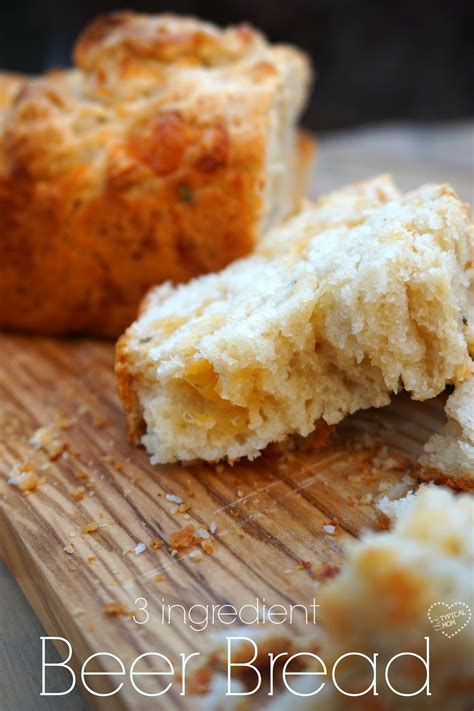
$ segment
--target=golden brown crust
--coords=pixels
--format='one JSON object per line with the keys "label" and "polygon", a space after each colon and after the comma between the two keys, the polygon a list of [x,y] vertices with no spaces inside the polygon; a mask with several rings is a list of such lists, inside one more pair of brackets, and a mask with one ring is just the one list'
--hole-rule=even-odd
{"label": "golden brown crust", "polygon": [[[77,70],[54,72],[36,80],[0,74],[0,327],[54,334],[82,332],[115,337],[134,319],[138,302],[149,287],[163,281],[181,282],[204,272],[215,271],[253,248],[263,211],[268,112],[288,62],[299,62],[307,73],[306,61],[295,50],[269,47],[258,33],[246,27],[221,30],[197,21],[166,16],[151,17],[120,13],[97,20],[85,31],[75,47]],[[248,91],[259,74],[258,91]],[[217,66],[222,73],[205,69]]]}
{"label": "golden brown crust", "polygon": [[318,148],[317,142],[314,136],[308,132],[301,130],[298,134],[297,140],[296,157],[297,162],[296,177],[294,184],[294,199],[296,205],[307,197],[309,187],[311,183],[311,171],[314,164]]}
{"label": "golden brown crust", "polygon": [[0,110],[6,109],[10,104],[15,94],[20,88],[24,84],[25,78],[18,74],[10,73],[0,73]]}
{"label": "golden brown crust", "polygon": [[139,402],[134,381],[134,377],[128,365],[127,342],[129,337],[126,332],[119,339],[116,345],[115,371],[120,398],[125,411],[127,414],[127,431],[130,442],[136,445],[140,444],[140,440],[145,431],[145,423],[143,417],[143,412]]}
{"label": "golden brown crust", "polygon": [[154,91],[167,80],[167,71],[170,65],[184,67],[216,67],[239,61],[263,50],[266,45],[264,38],[251,27],[244,25],[221,30],[210,24],[190,18],[173,16],[169,14],[157,15],[140,15],[129,12],[117,12],[108,15],[100,16],[85,29],[75,46],[74,59],[76,66],[85,72],[88,90],[104,99],[115,99],[119,97],[130,96],[133,91],[143,92],[145,86]]}
{"label": "golden brown crust", "polygon": [[416,472],[423,481],[428,481],[447,486],[460,491],[470,492],[474,491],[474,482],[472,477],[472,473],[467,471],[463,474],[451,476],[448,474],[433,468],[422,467]]}

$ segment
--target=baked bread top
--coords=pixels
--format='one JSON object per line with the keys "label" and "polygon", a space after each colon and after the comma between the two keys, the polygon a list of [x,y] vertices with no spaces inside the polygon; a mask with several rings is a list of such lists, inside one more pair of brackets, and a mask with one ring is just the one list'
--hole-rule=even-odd
{"label": "baked bread top", "polygon": [[357,409],[388,404],[390,394],[404,388],[417,400],[434,397],[449,383],[461,383],[474,370],[469,350],[474,344],[473,282],[474,246],[471,214],[448,186],[430,185],[400,196],[390,180],[384,177],[328,195],[267,235],[252,256],[237,261],[218,274],[205,276],[177,288],[167,284],[148,294],[140,316],[118,344],[117,371],[132,436],[143,441],[155,463],[177,460],[255,457],[269,442],[282,440],[292,433],[309,434],[320,417],[333,424]]}
{"label": "baked bread top", "polygon": [[[89,94],[114,103],[121,99],[128,100],[155,93],[171,81],[175,84],[177,69],[219,69],[235,76],[240,74],[245,82],[249,72],[249,64],[258,59],[266,59],[268,44],[264,36],[248,25],[242,25],[221,30],[213,24],[192,18],[175,16],[170,14],[152,15],[119,12],[99,17],[83,32],[74,49],[74,63],[83,73]],[[271,63],[267,69],[272,71]]]}
{"label": "baked bread top", "polygon": [[309,63],[301,52],[290,47],[269,45],[262,35],[246,26],[223,29],[188,18],[119,13],[97,19],[79,38],[74,54],[76,68],[31,78],[0,74],[0,325],[52,333],[82,331],[115,336],[133,319],[138,301],[146,289],[165,280],[184,281],[200,273],[216,270],[252,249],[261,232],[293,210],[301,176],[295,125],[306,99],[310,78]]}
{"label": "baked bread top", "polygon": [[[259,118],[275,101],[275,91],[287,77],[296,80],[298,91],[289,110],[297,115],[302,109],[310,76],[309,66],[304,54],[291,47],[269,45],[262,35],[247,26],[224,29],[194,19],[165,15],[153,16],[122,12],[100,17],[87,28],[76,43],[74,57],[76,69],[50,72],[43,77],[34,79],[13,75],[0,75],[0,109],[7,113],[3,116],[3,148],[8,166],[19,174],[26,173],[39,179],[52,177],[74,165],[84,168],[87,161],[99,166],[106,159],[110,142],[124,151],[115,159],[131,163],[131,154],[138,153],[159,174],[171,173],[182,158],[182,153],[193,143],[192,127],[183,135],[179,111],[205,125],[206,119],[239,122],[248,130],[248,122]],[[195,156],[203,173],[212,173],[229,149],[227,136],[223,125],[210,130],[201,155]],[[157,120],[164,107],[168,112]],[[128,141],[121,140],[126,131]]]}

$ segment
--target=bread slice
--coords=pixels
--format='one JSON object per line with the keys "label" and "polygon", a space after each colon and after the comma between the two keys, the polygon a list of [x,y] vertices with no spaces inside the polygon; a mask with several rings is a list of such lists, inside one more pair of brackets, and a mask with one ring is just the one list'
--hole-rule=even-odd
{"label": "bread slice", "polygon": [[426,444],[424,448],[424,453],[420,458],[420,463],[424,469],[423,474],[430,479],[440,480],[462,489],[474,489],[474,378],[470,378],[456,387],[446,404],[447,423],[440,433],[433,435]]}
{"label": "bread slice", "polygon": [[219,270],[231,261],[251,251],[262,232],[293,211],[303,195],[311,149],[307,140],[299,140],[296,125],[308,94],[311,72],[306,55],[291,47],[271,44],[248,25],[224,29],[189,18],[118,13],[97,19],[85,31],[76,45],[74,70],[52,72],[37,79],[0,74],[0,328],[14,328],[45,333],[84,332],[117,337],[134,319],[139,301],[149,287],[164,281],[182,282],[206,272]]}
{"label": "bread slice", "polygon": [[143,442],[155,464],[180,460],[256,457],[268,443],[283,440],[291,433],[308,434],[321,417],[331,425],[357,409],[386,405],[392,393],[404,388],[418,401],[436,396],[449,383],[460,383],[474,371],[468,347],[473,345],[473,308],[474,247],[471,214],[447,185],[429,185],[400,196],[387,176],[335,192],[306,207],[283,226],[268,233],[253,255],[236,262],[220,273],[199,278],[176,289],[168,283],[147,295],[140,316],[118,343],[116,372],[132,438]]}
{"label": "bread slice", "polygon": [[[339,665],[337,676],[339,686],[347,691],[367,689],[373,679],[369,665],[350,653],[365,654],[372,659],[376,653],[378,696],[374,699],[371,691],[348,704],[347,697],[334,687],[329,673],[327,678],[303,677],[291,687],[307,699],[299,699],[298,711],[344,711],[348,708],[361,711],[370,708],[392,711],[447,708],[461,711],[471,707],[473,694],[472,653],[474,646],[474,626],[470,617],[474,604],[474,591],[472,583],[473,546],[470,532],[474,515],[474,499],[468,494],[455,495],[449,490],[430,485],[423,488],[405,504],[402,499],[399,515],[392,530],[385,533],[368,533],[352,545],[341,573],[318,590],[319,621],[327,634],[327,641],[320,654],[329,668],[344,654],[352,655]],[[426,659],[425,637],[429,637],[430,696],[423,692],[408,699],[391,691],[384,678],[387,663],[396,655],[408,652],[417,654]],[[396,660],[390,668],[390,680],[395,690],[412,694],[421,689],[426,678],[426,670],[419,660],[407,657],[410,665]],[[268,711],[291,711],[295,706],[295,693],[284,693],[268,705]],[[309,696],[324,679],[327,687],[315,696]],[[315,664],[312,670],[322,672]]]}

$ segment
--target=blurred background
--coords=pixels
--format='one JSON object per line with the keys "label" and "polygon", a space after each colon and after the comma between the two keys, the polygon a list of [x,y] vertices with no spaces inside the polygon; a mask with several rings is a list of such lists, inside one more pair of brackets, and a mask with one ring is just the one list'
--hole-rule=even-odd
{"label": "blurred background", "polygon": [[[127,1],[126,8],[151,12],[169,11],[195,15],[223,24],[248,21],[260,28],[274,41],[285,41],[297,44],[312,55],[318,74],[318,79],[305,120],[306,127],[323,131],[388,120],[435,120],[469,118],[474,115],[474,0],[404,0],[385,2],[374,0],[225,0],[176,0],[169,2],[162,0]],[[123,8],[119,0],[16,0],[12,3],[2,2],[0,12],[0,68],[35,73],[52,67],[69,65],[73,41],[85,24],[97,14]]]}

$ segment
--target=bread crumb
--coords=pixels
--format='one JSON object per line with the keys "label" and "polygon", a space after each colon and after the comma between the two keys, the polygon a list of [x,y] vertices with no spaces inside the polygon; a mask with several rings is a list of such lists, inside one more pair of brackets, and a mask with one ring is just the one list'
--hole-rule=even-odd
{"label": "bread crumb", "polygon": [[192,505],[186,502],[184,502],[177,507],[177,511],[178,513],[187,514],[187,513],[190,509],[191,511]]}
{"label": "bread crumb", "polygon": [[303,560],[299,560],[296,567],[297,570],[302,570],[311,569],[312,567],[311,563],[309,561]]}
{"label": "bread crumb", "polygon": [[69,492],[70,497],[79,502],[80,501],[84,498],[85,494],[85,488],[81,486],[74,489]]}
{"label": "bread crumb", "polygon": [[123,464],[110,455],[105,455],[100,459],[104,462],[110,465],[116,471],[120,473],[123,469]]}
{"label": "bread crumb", "polygon": [[323,529],[326,534],[333,536],[337,534],[339,526],[338,522],[334,521],[331,521],[323,525]]}
{"label": "bread crumb", "polygon": [[[418,494],[412,490],[410,490],[402,497],[393,499],[386,495],[382,497],[376,502],[376,506],[392,523],[400,514],[405,512],[407,508],[417,501],[416,497]],[[422,485],[418,491],[421,491],[426,487]]]}
{"label": "bread crumb", "polygon": [[74,477],[79,481],[87,481],[91,478],[90,477],[88,473],[82,470],[79,470],[74,472]]}
{"label": "bread crumb", "polygon": [[194,542],[195,533],[196,533],[194,525],[188,524],[177,531],[173,532],[170,537],[170,545],[172,549],[179,550],[184,550],[190,547]]}
{"label": "bread crumb", "polygon": [[70,430],[74,423],[71,419],[65,417],[61,417],[56,423],[58,428],[62,430]]}
{"label": "bread crumb", "polygon": [[13,468],[8,481],[9,484],[15,486],[24,494],[26,494],[37,489],[39,483],[39,479],[31,464],[27,463],[19,466],[17,465]]}
{"label": "bread crumb", "polygon": [[95,522],[91,522],[89,523],[84,525],[82,529],[82,533],[84,534],[88,534],[96,532],[98,529],[98,524]]}
{"label": "bread crumb", "polygon": [[336,576],[340,572],[340,567],[336,565],[325,563],[315,572],[315,577],[319,582],[323,582]]}
{"label": "bread crumb", "polygon": [[64,552],[69,555],[72,555],[75,551],[75,546],[71,543],[63,547]]}
{"label": "bread crumb", "polygon": [[113,616],[117,616],[126,615],[127,611],[121,603],[117,601],[109,601],[104,607],[104,611],[106,615]]}
{"label": "bread crumb", "polygon": [[67,445],[65,443],[61,442],[53,426],[44,426],[37,429],[28,441],[28,443],[36,449],[42,449],[51,461],[57,460],[63,453],[66,449]]}
{"label": "bread crumb", "polygon": [[213,552],[214,548],[213,543],[208,539],[204,539],[206,540],[201,540],[201,546],[204,552],[208,555],[209,555]]}
{"label": "bread crumb", "polygon": [[164,544],[164,542],[156,537],[151,539],[150,544],[150,548],[153,550],[158,550],[162,548]]}

